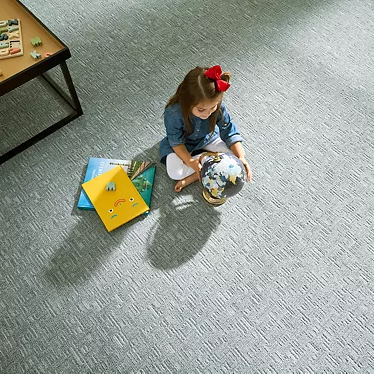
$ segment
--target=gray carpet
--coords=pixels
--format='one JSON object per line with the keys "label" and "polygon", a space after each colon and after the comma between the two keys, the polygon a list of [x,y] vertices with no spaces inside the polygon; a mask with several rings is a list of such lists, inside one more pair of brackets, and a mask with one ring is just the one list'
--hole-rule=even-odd
{"label": "gray carpet", "polygon": [[[0,167],[0,291],[0,373],[374,373],[374,326],[373,232],[374,212],[374,103],[374,6],[371,0],[314,1],[310,0],[159,1],[93,0],[25,0],[25,4],[70,47],[73,57],[67,62],[82,103],[84,115]],[[205,204],[197,182],[176,195],[163,167],[158,163],[151,213],[108,234],[95,212],[76,210],[79,188],[89,156],[157,160],[157,147],[164,134],[162,115],[163,107],[185,74],[194,66],[219,64],[234,75],[225,102],[245,137],[245,148],[255,176],[242,192],[217,209]],[[0,98],[0,154],[64,115],[67,110],[40,80],[35,80]]]}

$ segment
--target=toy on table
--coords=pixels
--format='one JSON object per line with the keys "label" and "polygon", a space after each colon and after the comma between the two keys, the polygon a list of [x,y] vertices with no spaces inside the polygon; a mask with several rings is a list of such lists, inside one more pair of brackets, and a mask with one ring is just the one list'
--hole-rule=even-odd
{"label": "toy on table", "polygon": [[30,53],[31,57],[36,60],[37,59],[41,58],[41,54],[40,54],[35,50],[31,52]]}
{"label": "toy on table", "polygon": [[31,43],[34,47],[42,45],[42,41],[41,41],[40,37],[37,36],[31,39]]}
{"label": "toy on table", "polygon": [[23,55],[23,47],[21,29],[21,23],[19,19],[16,18],[12,20],[6,20],[0,21],[0,60],[2,59],[21,56]]}

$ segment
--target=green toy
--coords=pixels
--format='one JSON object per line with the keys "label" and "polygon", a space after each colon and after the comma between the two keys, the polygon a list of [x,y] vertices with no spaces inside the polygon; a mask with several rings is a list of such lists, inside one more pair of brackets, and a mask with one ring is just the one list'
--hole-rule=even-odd
{"label": "green toy", "polygon": [[42,41],[41,41],[40,37],[37,36],[31,39],[31,43],[34,47],[42,45]]}

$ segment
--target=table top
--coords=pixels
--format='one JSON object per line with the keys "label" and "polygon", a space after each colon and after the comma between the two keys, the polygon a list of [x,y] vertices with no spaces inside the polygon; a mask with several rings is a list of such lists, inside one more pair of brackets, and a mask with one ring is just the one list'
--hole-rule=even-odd
{"label": "table top", "polygon": [[[0,0],[0,21],[7,20],[13,20],[16,18],[20,20],[23,49],[23,56],[0,59],[0,69],[4,75],[0,75],[0,83],[5,80],[39,63],[49,57],[44,57],[45,53],[50,52],[52,55],[68,48],[29,11],[17,0]],[[42,45],[38,46],[33,46],[30,40],[37,36],[42,40]],[[43,57],[36,60],[29,54],[35,50]]]}

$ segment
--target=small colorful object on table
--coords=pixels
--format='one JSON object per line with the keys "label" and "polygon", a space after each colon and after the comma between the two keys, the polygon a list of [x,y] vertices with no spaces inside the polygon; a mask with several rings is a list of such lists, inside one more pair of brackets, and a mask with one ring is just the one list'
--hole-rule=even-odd
{"label": "small colorful object on table", "polygon": [[36,60],[37,59],[41,58],[41,54],[40,54],[35,50],[32,52],[30,52],[31,57]]}
{"label": "small colorful object on table", "polygon": [[41,41],[40,37],[37,36],[31,39],[31,44],[35,47],[42,45],[42,41]]}
{"label": "small colorful object on table", "polygon": [[22,49],[13,47],[9,49],[10,56],[11,55],[13,55],[18,53],[22,51],[20,50]]}
{"label": "small colorful object on table", "polygon": [[23,55],[23,47],[21,31],[21,24],[20,20],[16,18],[12,20],[4,20],[0,21],[0,60],[2,59],[21,56]]}

